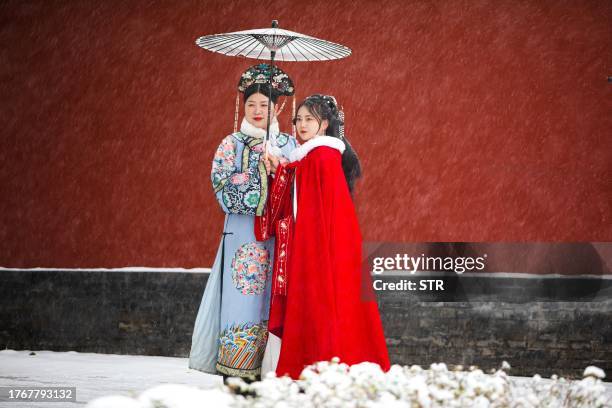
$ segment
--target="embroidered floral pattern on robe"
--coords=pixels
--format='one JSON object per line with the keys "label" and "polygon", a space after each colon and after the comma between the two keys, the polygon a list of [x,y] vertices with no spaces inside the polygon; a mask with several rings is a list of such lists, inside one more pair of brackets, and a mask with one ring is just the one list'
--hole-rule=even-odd
{"label": "embroidered floral pattern on robe", "polygon": [[262,184],[262,176],[266,174],[262,163],[260,163],[261,150],[261,140],[251,139],[247,142],[243,151],[242,161],[244,172],[237,172],[236,163],[236,137],[241,134],[234,134],[225,138],[217,149],[213,160],[211,176],[215,193],[221,192],[223,202],[230,213],[252,215],[261,213],[267,192],[267,178],[263,177],[264,181]]}
{"label": "embroidered floral pattern on robe", "polygon": [[260,295],[264,290],[270,269],[269,252],[262,244],[256,242],[252,242],[243,245],[237,250],[232,261],[232,279],[235,286],[242,294],[249,295]]}

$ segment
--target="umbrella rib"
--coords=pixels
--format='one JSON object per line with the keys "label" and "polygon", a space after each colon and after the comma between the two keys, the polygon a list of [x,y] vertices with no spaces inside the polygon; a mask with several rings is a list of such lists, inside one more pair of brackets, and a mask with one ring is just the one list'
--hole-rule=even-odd
{"label": "umbrella rib", "polygon": [[202,45],[207,45],[211,44],[220,43],[232,42],[236,40],[237,38],[241,38],[241,36],[237,35],[213,35],[211,36],[207,36],[201,37],[198,39],[198,43]]}
{"label": "umbrella rib", "polygon": [[202,47],[202,48],[217,52],[219,52],[224,49],[234,44],[240,40],[235,38],[221,39],[216,38],[215,41],[211,41],[205,44],[201,43],[198,44]]}
{"label": "umbrella rib", "polygon": [[259,59],[260,59],[260,57],[265,49],[267,49],[267,47],[266,46],[262,44],[262,48],[257,57],[254,58]]}
{"label": "umbrella rib", "polygon": [[342,58],[347,56],[348,55],[350,55],[350,52],[347,55],[346,53],[342,46],[336,44],[323,42],[322,43],[318,43],[319,46],[326,49],[330,49],[331,52],[335,53],[335,54],[338,58]]}
{"label": "umbrella rib", "polygon": [[317,39],[317,40],[312,42],[316,43],[318,47],[324,48],[328,50],[332,50],[338,54],[340,54],[340,49],[345,48],[344,46],[331,42],[324,40]]}
{"label": "umbrella rib", "polygon": [[292,43],[293,42],[291,42],[287,44],[286,48],[288,49],[292,56],[294,61],[298,61],[298,60],[295,55],[291,49],[291,47],[290,47]]}
{"label": "umbrella rib", "polygon": [[257,46],[258,44],[262,44],[254,38],[252,36],[251,40],[254,45],[243,54],[245,57],[249,55]]}
{"label": "umbrella rib", "polygon": [[251,38],[247,36],[242,42],[238,44],[234,47],[227,51],[227,53],[231,53],[237,48],[242,46],[244,50],[244,46],[248,46],[251,40]]}
{"label": "umbrella rib", "polygon": [[315,54],[319,52],[315,49],[314,48],[315,53],[311,48],[311,45],[305,41],[303,41],[302,47],[303,47],[309,51],[314,57],[317,60],[321,61],[321,60],[318,56]]}
{"label": "umbrella rib", "polygon": [[228,50],[224,51],[225,54],[229,54],[231,53],[237,48],[241,46],[246,42],[247,43],[251,40],[248,36],[244,38],[241,38],[231,44],[229,44],[225,46],[219,50],[218,51],[229,48]]}
{"label": "umbrella rib", "polygon": [[335,47],[328,46],[328,45],[323,42],[322,43],[316,42],[312,41],[314,42],[309,42],[309,45],[316,49],[322,50],[323,52],[327,52],[337,58],[341,56],[337,51]]}
{"label": "umbrella rib", "polygon": [[293,46],[296,50],[297,52],[301,54],[304,59],[304,60],[309,61],[310,61],[310,59],[304,55],[298,47],[295,47],[296,46],[292,43],[288,45],[289,47],[289,45]]}
{"label": "umbrella rib", "polygon": [[277,50],[280,52],[280,60],[282,61],[286,60],[284,59],[283,48],[285,47],[282,47]]}
{"label": "umbrella rib", "polygon": [[215,38],[216,42],[212,42],[212,41],[208,44],[202,44],[206,46],[204,48],[212,50],[216,52],[220,52],[226,48],[231,47],[231,46],[244,40],[243,36],[236,36],[234,37],[228,37],[227,39]]}

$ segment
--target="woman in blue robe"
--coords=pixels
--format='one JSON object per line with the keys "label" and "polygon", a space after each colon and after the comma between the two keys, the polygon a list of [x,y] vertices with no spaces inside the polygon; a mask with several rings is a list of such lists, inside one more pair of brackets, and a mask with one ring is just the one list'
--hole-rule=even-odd
{"label": "woman in blue robe", "polygon": [[[213,188],[222,210],[226,213],[222,237],[195,322],[188,367],[208,373],[242,377],[251,380],[260,377],[262,360],[268,337],[267,325],[270,302],[270,284],[273,262],[274,238],[261,242],[256,240],[254,232],[255,215],[262,215],[268,193],[268,178],[262,158],[267,121],[270,66],[266,64],[259,64],[248,69],[241,77],[238,88],[244,95],[245,114],[239,131],[224,138],[214,156],[211,175]],[[272,106],[273,117],[271,121],[268,154],[287,157],[296,146],[296,138],[280,132],[276,118],[278,97],[282,95],[289,96],[294,94],[293,83],[286,73],[275,67],[272,77]]]}

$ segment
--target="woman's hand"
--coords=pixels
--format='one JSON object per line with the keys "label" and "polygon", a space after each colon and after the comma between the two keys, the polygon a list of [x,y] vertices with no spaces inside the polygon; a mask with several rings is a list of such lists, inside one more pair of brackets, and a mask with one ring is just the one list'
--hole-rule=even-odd
{"label": "woman's hand", "polygon": [[268,153],[267,158],[262,156],[263,157],[264,165],[266,169],[268,175],[273,174],[275,174],[276,170],[277,170],[279,163],[286,164],[288,161],[282,157],[280,158],[274,155]]}

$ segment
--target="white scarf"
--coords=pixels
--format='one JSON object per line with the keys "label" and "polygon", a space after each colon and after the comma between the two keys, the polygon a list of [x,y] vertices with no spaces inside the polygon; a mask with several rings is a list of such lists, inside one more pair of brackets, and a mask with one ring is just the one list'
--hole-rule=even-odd
{"label": "white scarf", "polygon": [[[259,138],[264,138],[266,134],[266,129],[259,128],[253,125],[244,117],[240,128],[240,132],[252,137]],[[280,134],[278,121],[274,118],[270,125],[270,140],[276,141],[276,137]]]}
{"label": "white scarf", "polygon": [[289,155],[289,160],[292,162],[300,161],[312,150],[317,147],[324,146],[330,147],[336,149],[342,154],[345,149],[345,145],[343,141],[335,137],[325,135],[321,135],[312,138],[307,141],[303,144],[291,151]]}
{"label": "white scarf", "polygon": [[[274,118],[270,125],[269,134],[268,148],[268,152],[278,157],[282,156],[282,152],[277,143],[277,138],[280,133],[278,121]],[[264,139],[266,134],[266,129],[256,127],[249,122],[245,117],[241,123],[240,132],[249,136],[260,139]]]}

